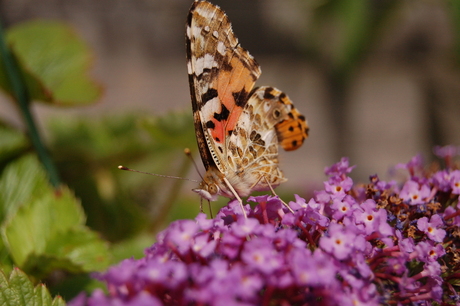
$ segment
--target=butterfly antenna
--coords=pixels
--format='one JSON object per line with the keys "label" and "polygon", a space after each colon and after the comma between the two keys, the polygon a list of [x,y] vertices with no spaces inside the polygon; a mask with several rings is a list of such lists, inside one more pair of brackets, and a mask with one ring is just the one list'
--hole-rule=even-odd
{"label": "butterfly antenna", "polygon": [[194,166],[201,179],[203,180],[203,176],[202,176],[198,167],[196,163],[195,162],[195,161],[191,155],[191,150],[189,148],[185,148],[184,151],[185,155],[190,159]]}
{"label": "butterfly antenna", "polygon": [[157,174],[141,171],[128,168],[121,165],[120,166],[119,164],[118,169],[123,170],[140,173],[154,176],[166,178],[184,180],[200,183],[196,180],[185,178],[180,177],[165,175]]}

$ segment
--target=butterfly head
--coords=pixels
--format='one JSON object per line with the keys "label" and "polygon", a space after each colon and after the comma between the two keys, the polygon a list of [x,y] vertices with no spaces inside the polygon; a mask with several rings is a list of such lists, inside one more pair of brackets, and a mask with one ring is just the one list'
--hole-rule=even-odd
{"label": "butterfly head", "polygon": [[216,183],[207,184],[205,181],[201,182],[198,188],[193,189],[193,191],[197,193],[203,198],[209,201],[216,201],[218,197],[219,193],[219,188]]}
{"label": "butterfly head", "polygon": [[221,174],[215,167],[211,167],[206,173],[202,181],[197,188],[193,189],[193,191],[199,194],[203,198],[209,201],[216,201],[219,195],[223,195],[226,196],[225,191],[219,186],[224,186],[220,182],[222,181]]}

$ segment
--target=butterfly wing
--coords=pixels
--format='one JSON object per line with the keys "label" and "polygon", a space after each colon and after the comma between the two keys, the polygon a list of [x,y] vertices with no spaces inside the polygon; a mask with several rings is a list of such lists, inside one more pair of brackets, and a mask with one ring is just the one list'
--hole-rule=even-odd
{"label": "butterfly wing", "polygon": [[286,180],[278,165],[278,143],[286,150],[294,150],[302,145],[308,134],[308,126],[304,116],[299,113],[286,94],[273,87],[263,86],[253,91],[233,132],[227,140],[228,153],[226,159],[230,169],[227,175],[228,179],[241,196],[249,195],[252,191],[267,190],[271,187],[275,187]]}
{"label": "butterfly wing", "polygon": [[226,146],[227,138],[231,135],[242,113],[255,82],[261,74],[260,67],[249,53],[239,45],[237,38],[234,34],[227,16],[220,8],[205,1],[195,1],[191,7],[187,22],[186,38],[187,52],[187,64],[197,140],[203,163],[207,169],[214,165],[224,174],[228,170],[226,163],[220,162],[226,158]]}

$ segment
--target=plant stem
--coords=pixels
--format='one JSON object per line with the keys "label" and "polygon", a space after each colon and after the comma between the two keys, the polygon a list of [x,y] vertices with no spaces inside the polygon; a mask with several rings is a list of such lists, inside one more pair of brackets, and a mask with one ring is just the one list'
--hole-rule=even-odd
{"label": "plant stem", "polygon": [[11,86],[13,99],[17,101],[20,110],[26,125],[29,136],[36,151],[46,171],[47,171],[50,182],[54,187],[58,187],[60,184],[59,176],[56,168],[47,150],[42,141],[33,116],[30,110],[30,95],[27,87],[21,74],[17,63],[7,46],[0,19],[0,57],[5,69],[7,81],[9,81]]}

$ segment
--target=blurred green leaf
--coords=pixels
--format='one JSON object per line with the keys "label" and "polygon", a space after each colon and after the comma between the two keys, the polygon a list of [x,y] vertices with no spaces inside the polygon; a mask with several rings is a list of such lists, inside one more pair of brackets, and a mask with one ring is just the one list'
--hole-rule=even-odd
{"label": "blurred green leaf", "polygon": [[99,238],[98,234],[85,228],[72,229],[64,232],[60,232],[51,239],[46,248],[45,253],[55,255],[59,258],[64,258],[68,259],[79,267],[81,267],[78,272],[86,271],[101,271],[107,268],[110,263],[110,257],[108,253],[108,245]]}
{"label": "blurred green leaf", "polygon": [[21,204],[30,202],[34,197],[38,197],[50,190],[45,172],[43,170],[36,157],[32,155],[28,155],[28,156],[8,165],[4,170],[0,180],[0,223],[4,220],[6,216],[11,215]]}
{"label": "blurred green leaf", "polygon": [[[13,55],[21,68],[25,82],[32,100],[38,100],[55,104],[68,105],[82,105],[91,103],[98,99],[102,91],[101,86],[93,81],[88,75],[88,71],[91,65],[92,57],[88,47],[75,33],[70,26],[60,22],[38,20],[25,22],[10,28],[7,32],[7,41]],[[7,92],[11,94],[11,87],[6,77],[4,66],[0,64],[0,86]]]}
{"label": "blurred green leaf", "polygon": [[50,240],[60,233],[83,223],[84,219],[83,213],[68,189],[63,188],[55,193],[50,191],[38,197],[34,197],[29,201],[20,206],[16,214],[12,214],[6,222],[3,229],[6,240],[11,253],[17,265],[22,267],[26,262],[28,256],[33,253],[42,254]]}
{"label": "blurred green leaf", "polygon": [[23,267],[24,270],[37,277],[44,277],[55,270],[64,270],[75,274],[94,271],[101,271],[107,268],[110,263],[107,245],[101,242],[100,238],[93,232],[87,229],[82,229],[78,230],[71,230],[64,232],[59,232],[48,242],[44,251],[36,253],[30,253]]}
{"label": "blurred green leaf", "polygon": [[[36,276],[45,276],[56,268],[73,272],[87,272],[106,268],[109,263],[108,245],[84,226],[85,218],[81,205],[67,187],[62,187],[58,190],[53,189],[47,182],[35,156],[29,155],[10,164],[5,170],[0,182],[0,194],[3,186],[19,193],[18,186],[23,189],[22,196],[13,195],[6,198],[5,207],[9,204],[17,209],[9,210],[4,223],[1,228],[4,242],[15,264]],[[24,175],[28,179],[23,179]]]}
{"label": "blurred green leaf", "polygon": [[4,163],[15,156],[20,152],[30,147],[30,143],[24,133],[21,132],[16,129],[10,128],[4,125],[0,124],[0,164]]}
{"label": "blurred green leaf", "polygon": [[15,267],[7,279],[3,271],[0,271],[0,305],[11,306],[28,306],[32,305],[51,306],[64,306],[65,304],[64,300],[59,296],[53,299],[44,285],[40,284],[35,287],[33,285],[25,273]]}

